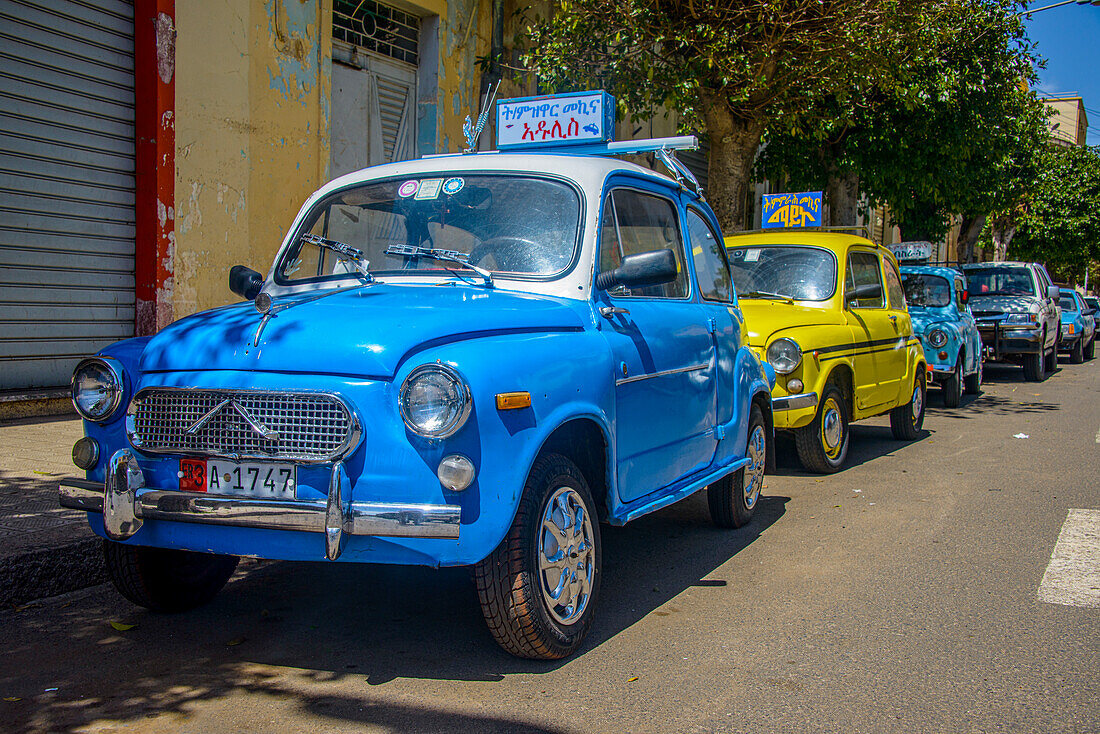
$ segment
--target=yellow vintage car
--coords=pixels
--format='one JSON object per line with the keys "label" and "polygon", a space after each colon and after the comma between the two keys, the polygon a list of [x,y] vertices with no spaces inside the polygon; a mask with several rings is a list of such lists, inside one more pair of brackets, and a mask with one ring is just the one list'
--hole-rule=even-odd
{"label": "yellow vintage car", "polygon": [[926,391],[926,365],[919,339],[914,336],[896,261],[890,251],[864,238],[834,231],[784,229],[734,235],[725,239],[733,277],[745,321],[749,347],[774,367],[778,379],[772,392],[775,429],[793,433],[800,461],[809,472],[832,473],[843,467],[848,448],[850,422],[889,412],[893,436],[899,440],[915,440],[922,430]]}

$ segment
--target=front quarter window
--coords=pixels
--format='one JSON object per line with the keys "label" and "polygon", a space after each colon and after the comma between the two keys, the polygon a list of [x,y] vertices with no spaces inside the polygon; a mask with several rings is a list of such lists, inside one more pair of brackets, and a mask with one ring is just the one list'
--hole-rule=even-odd
{"label": "front quarter window", "polygon": [[[582,203],[576,189],[561,181],[515,174],[473,174],[465,176],[440,174],[369,182],[338,191],[322,200],[312,209],[276,268],[278,283],[312,282],[356,278],[361,260],[372,275],[450,275],[469,279],[470,264],[505,277],[551,279],[569,270],[576,256]],[[447,257],[428,256],[429,250]],[[318,245],[318,237],[331,244]]]}

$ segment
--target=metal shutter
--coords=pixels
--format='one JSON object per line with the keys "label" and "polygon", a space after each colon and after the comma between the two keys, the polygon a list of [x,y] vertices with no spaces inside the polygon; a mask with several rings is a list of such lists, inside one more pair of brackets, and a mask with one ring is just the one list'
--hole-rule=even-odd
{"label": "metal shutter", "polygon": [[52,0],[48,2],[0,0],[0,390],[67,385],[77,359],[134,333],[134,93],[132,4],[115,0]]}

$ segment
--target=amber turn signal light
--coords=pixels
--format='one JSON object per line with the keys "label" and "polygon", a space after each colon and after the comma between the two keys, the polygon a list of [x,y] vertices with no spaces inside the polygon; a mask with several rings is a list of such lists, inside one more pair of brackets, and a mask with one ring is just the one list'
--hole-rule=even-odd
{"label": "amber turn signal light", "polygon": [[519,392],[501,393],[496,395],[496,406],[498,410],[511,410],[531,407],[531,398],[529,392],[523,392]]}

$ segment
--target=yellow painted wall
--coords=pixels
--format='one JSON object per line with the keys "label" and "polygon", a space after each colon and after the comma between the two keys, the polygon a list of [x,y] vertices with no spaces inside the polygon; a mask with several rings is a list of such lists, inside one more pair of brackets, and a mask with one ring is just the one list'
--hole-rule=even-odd
{"label": "yellow painted wall", "polygon": [[[176,7],[176,167],[175,222],[174,280],[170,287],[175,318],[238,300],[227,288],[229,267],[241,263],[265,273],[303,199],[327,180],[329,161],[329,82],[331,74],[332,0],[230,0],[225,3],[178,3]],[[436,152],[457,152],[463,146],[461,128],[465,115],[476,110],[480,79],[475,59],[488,53],[490,0],[423,0],[414,4],[398,0],[392,4],[424,16],[439,15],[438,91],[435,107],[420,110],[435,118],[434,135],[419,134],[420,141],[434,139]]]}

